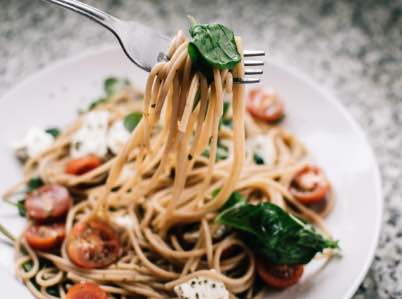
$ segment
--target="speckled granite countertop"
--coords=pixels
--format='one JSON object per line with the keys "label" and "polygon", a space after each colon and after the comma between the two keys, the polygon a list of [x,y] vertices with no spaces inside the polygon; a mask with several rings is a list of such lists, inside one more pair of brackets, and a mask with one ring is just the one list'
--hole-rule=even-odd
{"label": "speckled granite countertop", "polygon": [[[132,18],[152,25],[157,28],[185,28],[187,21],[183,16],[191,14],[204,21],[220,20],[231,26],[245,38],[249,48],[253,45],[270,50],[270,54],[276,58],[284,60],[305,72],[337,95],[365,131],[374,149],[381,171],[386,204],[383,230],[375,259],[367,276],[353,299],[402,298],[402,185],[399,181],[402,172],[402,0],[363,0],[347,1],[317,0],[291,1],[217,0],[220,10],[213,5],[216,1],[116,0],[87,0],[87,2],[123,18]],[[78,53],[86,48],[114,42],[113,37],[103,29],[84,18],[37,0],[0,0],[0,95],[5,93],[13,84],[56,60]]]}

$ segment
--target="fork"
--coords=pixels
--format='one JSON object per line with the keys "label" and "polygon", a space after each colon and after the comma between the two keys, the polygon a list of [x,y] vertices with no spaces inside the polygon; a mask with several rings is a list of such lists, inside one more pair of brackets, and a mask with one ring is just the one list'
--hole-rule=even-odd
{"label": "fork", "polygon": [[[142,69],[149,72],[155,64],[161,61],[170,59],[166,54],[169,47],[171,38],[165,35],[161,34],[150,28],[142,24],[135,21],[124,21],[108,14],[94,7],[76,0],[42,0],[56,4],[88,17],[111,31],[115,35],[128,58],[135,64]],[[245,84],[250,83],[256,83],[261,82],[259,78],[250,77],[252,78],[234,78],[232,82]],[[257,57],[266,55],[264,51],[245,50],[243,53],[244,57]],[[263,60],[256,60],[244,59],[244,66],[254,67],[264,65]],[[264,70],[257,68],[245,68],[245,75],[261,75]]]}

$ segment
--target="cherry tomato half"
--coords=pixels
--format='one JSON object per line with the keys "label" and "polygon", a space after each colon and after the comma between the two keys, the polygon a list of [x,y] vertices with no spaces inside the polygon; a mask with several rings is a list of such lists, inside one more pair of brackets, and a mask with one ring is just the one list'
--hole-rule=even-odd
{"label": "cherry tomato half", "polygon": [[71,261],[79,267],[88,269],[103,268],[108,266],[116,261],[120,253],[120,242],[118,234],[110,225],[100,220],[96,219],[77,223],[73,228],[71,233],[68,238],[66,247],[67,253]]}
{"label": "cherry tomato half", "polygon": [[265,90],[261,88],[257,88],[251,90],[248,95],[246,107],[248,111],[251,115],[259,120],[268,122],[273,123],[279,121],[284,115],[284,107],[282,102],[276,93],[272,91]]}
{"label": "cherry tomato half", "polygon": [[102,164],[102,160],[96,156],[94,155],[89,155],[84,157],[76,159],[73,159],[68,162],[65,168],[65,172],[72,175],[81,175],[86,173],[98,167]]}
{"label": "cherry tomato half", "polygon": [[44,221],[52,219],[59,218],[65,216],[72,205],[72,200],[67,189],[60,185],[52,184],[54,185],[46,185],[39,188],[28,194],[25,202],[25,206],[29,217],[37,221]]}
{"label": "cherry tomato half", "polygon": [[108,298],[107,293],[96,284],[91,282],[84,282],[82,283],[78,283],[69,288],[68,293],[67,291],[66,299],[106,299]]}
{"label": "cherry tomato half", "polygon": [[33,224],[28,227],[25,232],[24,236],[27,242],[33,249],[46,251],[50,250],[55,249],[60,246],[63,241],[65,237],[65,225],[62,223],[55,223],[50,225],[44,224]]}
{"label": "cherry tomato half", "polygon": [[315,166],[306,166],[296,174],[291,183],[290,191],[293,196],[299,201],[304,204],[310,204],[317,203],[323,200],[329,190],[330,186],[329,182],[320,168]]}
{"label": "cherry tomato half", "polygon": [[304,265],[292,265],[294,266],[286,265],[274,265],[267,262],[261,259],[257,259],[256,266],[257,271],[259,275],[266,285],[270,286],[277,289],[283,289],[291,286],[297,283],[300,279],[304,271]]}

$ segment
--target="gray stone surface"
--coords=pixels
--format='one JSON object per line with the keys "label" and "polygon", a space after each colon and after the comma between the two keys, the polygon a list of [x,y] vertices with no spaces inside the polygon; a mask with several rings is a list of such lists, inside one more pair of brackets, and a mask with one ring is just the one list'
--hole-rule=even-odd
{"label": "gray stone surface", "polygon": [[[220,20],[235,28],[238,33],[245,37],[247,46],[268,49],[274,57],[284,60],[308,74],[338,96],[349,111],[364,129],[373,147],[381,169],[386,204],[384,222],[380,244],[370,270],[354,299],[391,298],[402,298],[402,267],[401,263],[402,247],[402,184],[400,180],[402,174],[402,1],[377,1],[373,0],[341,1],[322,0],[288,1],[226,0],[219,1],[117,0],[86,0],[91,4],[123,18],[132,18],[161,29],[170,28],[172,32],[177,28],[186,28],[187,22],[184,15],[191,14],[203,21]],[[0,0],[0,95],[19,81],[56,60],[78,53],[87,48],[114,42],[113,37],[102,28],[84,18],[37,0]]]}

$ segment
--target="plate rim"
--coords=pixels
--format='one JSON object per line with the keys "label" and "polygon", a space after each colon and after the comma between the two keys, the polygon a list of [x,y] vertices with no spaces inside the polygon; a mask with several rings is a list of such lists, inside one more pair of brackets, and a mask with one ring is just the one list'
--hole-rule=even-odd
{"label": "plate rim", "polygon": [[[326,101],[331,105],[336,108],[351,126],[354,132],[361,140],[368,153],[371,164],[373,179],[374,179],[375,201],[379,208],[376,211],[376,218],[374,236],[367,251],[368,253],[359,273],[347,289],[344,299],[350,299],[356,292],[363,281],[369,270],[374,258],[376,250],[379,244],[380,235],[383,227],[383,217],[385,208],[382,181],[378,162],[375,154],[366,134],[362,128],[335,94],[329,88],[320,85],[310,76],[301,69],[295,67],[285,63],[282,59],[273,58],[269,60],[269,63],[295,77],[303,83],[322,94]],[[4,101],[8,98],[12,97],[14,93],[28,84],[36,78],[54,70],[64,65],[95,55],[100,55],[105,52],[121,50],[117,45],[107,44],[102,46],[94,47],[84,50],[79,53],[71,53],[68,57],[59,59],[44,65],[43,68],[32,72],[21,78],[19,82],[10,86],[0,97],[0,102]],[[131,63],[127,58],[127,63]]]}

